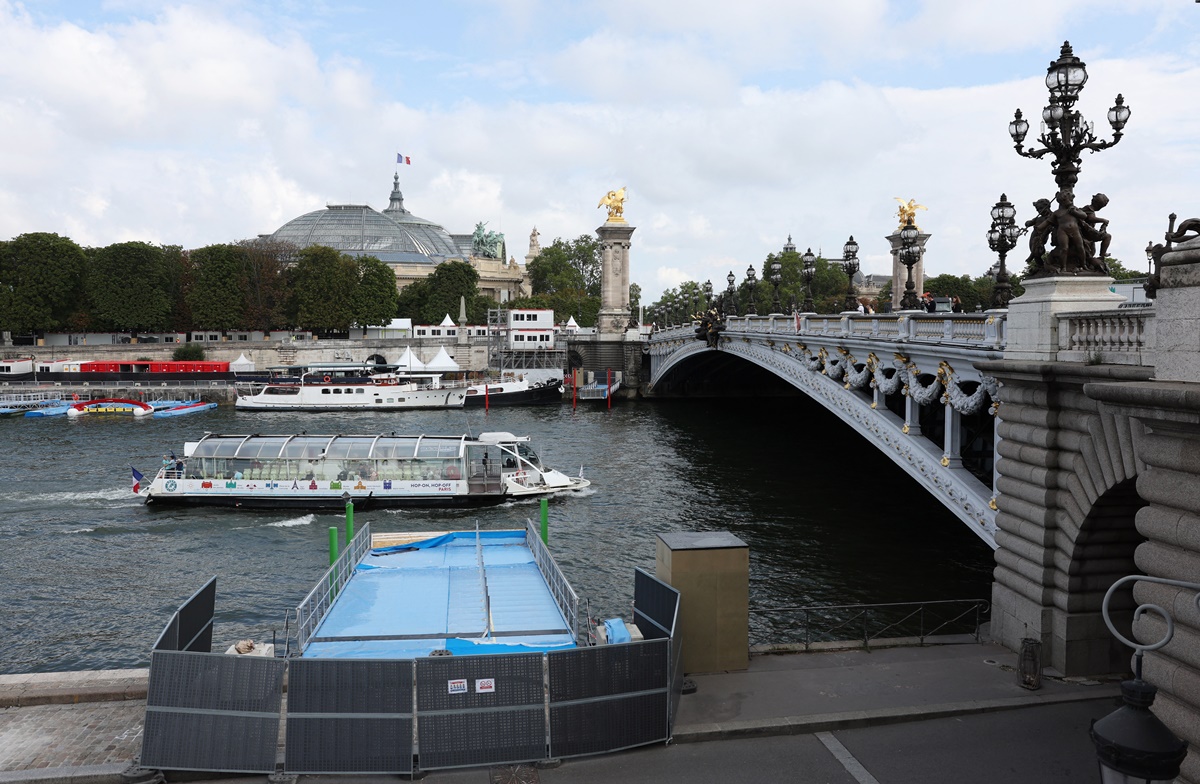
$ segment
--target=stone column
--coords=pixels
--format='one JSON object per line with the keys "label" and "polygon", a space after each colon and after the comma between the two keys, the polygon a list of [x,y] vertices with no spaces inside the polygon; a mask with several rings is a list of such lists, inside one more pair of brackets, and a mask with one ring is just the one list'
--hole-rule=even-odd
{"label": "stone column", "polygon": [[610,220],[596,229],[601,245],[602,262],[601,303],[598,322],[598,332],[602,335],[624,335],[629,321],[629,255],[632,235],[636,228],[623,221]]}
{"label": "stone column", "polygon": [[[903,246],[898,229],[885,238],[890,242],[893,265],[892,274],[892,311],[900,311],[900,302],[906,290],[907,276],[907,268],[900,261],[900,250]],[[913,267],[913,277],[916,295],[920,297],[924,291],[924,253],[926,244],[932,234],[922,232],[918,236],[916,243],[921,249],[919,260]]]}

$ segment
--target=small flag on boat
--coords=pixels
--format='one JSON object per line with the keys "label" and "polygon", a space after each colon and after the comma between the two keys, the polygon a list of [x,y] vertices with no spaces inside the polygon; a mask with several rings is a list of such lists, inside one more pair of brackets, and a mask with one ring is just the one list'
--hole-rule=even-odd
{"label": "small flag on boat", "polygon": [[135,494],[140,494],[140,483],[143,478],[143,474],[136,469],[131,467],[132,475],[132,489]]}
{"label": "small flag on boat", "polygon": [[402,164],[411,165],[411,161],[410,157],[401,154],[397,154],[397,164]]}

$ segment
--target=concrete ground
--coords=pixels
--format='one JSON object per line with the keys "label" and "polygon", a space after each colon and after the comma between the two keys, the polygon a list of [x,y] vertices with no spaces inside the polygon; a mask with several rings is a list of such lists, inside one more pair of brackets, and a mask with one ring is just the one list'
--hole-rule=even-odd
{"label": "concrete ground", "polygon": [[[754,782],[794,781],[858,784],[899,784],[903,782],[1045,783],[1098,780],[1094,750],[1087,736],[1090,722],[1114,710],[1117,683],[1046,677],[1038,692],[1018,687],[1015,655],[996,645],[971,643],[753,656],[748,671],[692,675],[698,690],[681,698],[673,742],[615,754],[565,760],[558,767],[510,766],[427,772],[426,780],[444,782]],[[146,670],[0,676],[0,783],[116,784],[140,750]],[[351,777],[354,782],[395,781],[397,777]],[[304,776],[306,784],[332,782],[335,777]],[[233,780],[265,782],[264,776]]]}

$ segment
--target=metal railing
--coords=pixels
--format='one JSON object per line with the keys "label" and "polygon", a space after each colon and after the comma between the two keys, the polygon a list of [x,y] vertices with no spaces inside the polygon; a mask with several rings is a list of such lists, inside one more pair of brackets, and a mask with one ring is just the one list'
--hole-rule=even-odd
{"label": "metal railing", "polygon": [[987,600],[962,599],[873,604],[767,608],[749,610],[752,616],[769,616],[767,621],[751,625],[751,634],[769,634],[768,640],[751,639],[751,644],[801,645],[809,651],[815,643],[855,641],[868,648],[874,639],[917,638],[923,645],[927,638],[937,635],[966,634],[980,642],[980,628],[991,607]]}
{"label": "metal railing", "polygon": [[527,519],[526,536],[526,544],[532,552],[535,562],[544,577],[558,607],[562,613],[572,634],[578,639],[578,609],[579,599],[541,539],[539,533],[532,520]]}
{"label": "metal railing", "polygon": [[326,616],[343,588],[353,575],[356,567],[371,549],[370,523],[362,526],[337,559],[325,572],[315,586],[296,608],[297,641],[301,654]]}

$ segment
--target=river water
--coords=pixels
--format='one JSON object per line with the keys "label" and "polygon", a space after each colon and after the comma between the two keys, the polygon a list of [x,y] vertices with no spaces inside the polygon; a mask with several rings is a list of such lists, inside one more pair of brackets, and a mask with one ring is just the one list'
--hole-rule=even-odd
{"label": "river water", "polygon": [[[504,431],[531,436],[545,464],[573,474],[582,467],[593,486],[578,495],[550,499],[550,549],[593,617],[630,616],[634,566],[654,572],[656,533],[726,529],[750,545],[752,608],[988,597],[992,551],[894,464],[818,405],[802,397],[618,403],[610,410],[592,405],[421,412],[296,414],[235,411],[228,407],[195,416],[141,420],[116,416],[0,420],[0,674],[146,666],[150,647],[175,608],[214,574],[218,577],[214,649],[245,637],[270,641],[274,629],[282,642],[284,613],[307,593],[328,564],[328,527],[343,525],[334,514],[146,507],[131,493],[130,465],[150,476],[163,456],[208,431],[227,433],[432,433]],[[378,510],[355,514],[377,532],[521,527],[539,514],[536,500],[481,510]]]}

